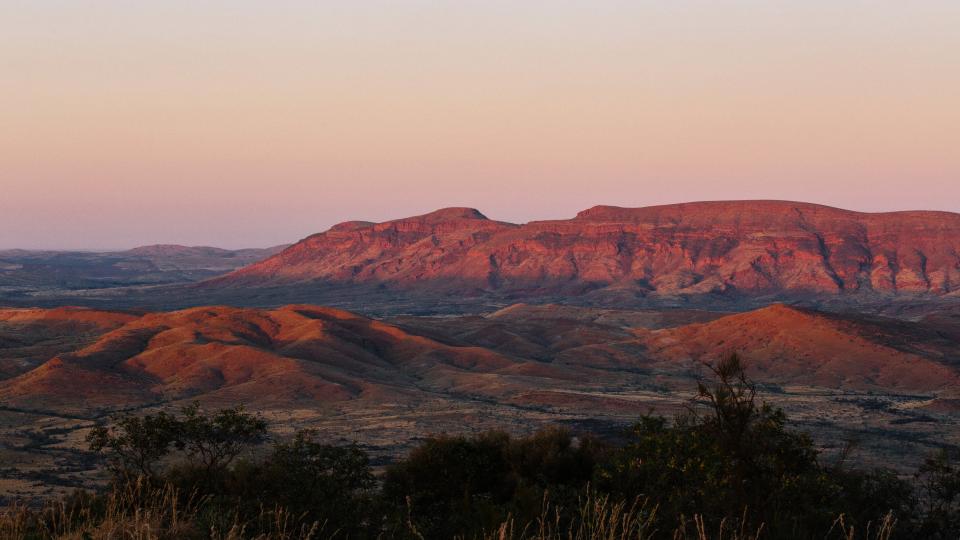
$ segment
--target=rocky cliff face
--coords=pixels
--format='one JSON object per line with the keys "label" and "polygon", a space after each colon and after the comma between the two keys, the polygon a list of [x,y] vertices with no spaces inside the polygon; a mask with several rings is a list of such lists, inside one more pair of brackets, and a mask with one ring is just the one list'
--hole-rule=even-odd
{"label": "rocky cliff face", "polygon": [[362,284],[381,283],[399,287],[432,287],[443,290],[533,291],[546,290],[572,292],[606,288],[631,290],[638,294],[689,295],[712,293],[770,294],[785,293],[837,294],[855,292],[960,295],[960,213],[932,212],[861,213],[812,204],[777,201],[734,201],[694,203],[640,208],[600,206],[585,210],[571,220],[540,221],[520,225],[491,221],[474,209],[450,208],[425,215],[381,223],[348,222],[309,237],[270,258],[207,283],[211,286],[251,286],[316,282]]}

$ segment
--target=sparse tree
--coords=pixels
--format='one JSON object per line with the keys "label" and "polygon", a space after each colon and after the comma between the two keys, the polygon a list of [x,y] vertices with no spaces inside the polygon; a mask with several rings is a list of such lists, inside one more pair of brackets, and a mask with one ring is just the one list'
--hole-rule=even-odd
{"label": "sparse tree", "polygon": [[106,454],[117,478],[131,479],[140,476],[148,478],[157,478],[157,465],[169,452],[178,435],[178,420],[172,415],[162,411],[154,415],[135,416],[127,415],[116,419],[112,426],[97,425],[86,437],[91,451]]}
{"label": "sparse tree", "polygon": [[[943,449],[925,459],[916,474],[920,498],[925,518],[925,531],[932,538],[955,538],[960,536],[960,467],[957,463],[956,453]],[[934,531],[940,536],[932,536]]]}
{"label": "sparse tree", "polygon": [[195,403],[182,409],[182,418],[178,419],[175,443],[177,448],[186,452],[188,460],[196,462],[209,475],[224,469],[247,447],[264,442],[268,425],[263,418],[246,412],[242,405],[232,408],[219,410],[211,416],[204,414],[200,409],[199,404]]}
{"label": "sparse tree", "polygon": [[246,447],[264,441],[267,425],[262,418],[245,412],[242,406],[221,410],[210,416],[203,413],[197,403],[182,409],[180,417],[163,411],[142,416],[127,415],[115,419],[111,426],[96,426],[86,437],[91,451],[106,454],[118,478],[128,479],[139,476],[156,479],[160,473],[158,464],[175,449],[186,454],[187,464],[198,466],[206,478],[227,467]]}

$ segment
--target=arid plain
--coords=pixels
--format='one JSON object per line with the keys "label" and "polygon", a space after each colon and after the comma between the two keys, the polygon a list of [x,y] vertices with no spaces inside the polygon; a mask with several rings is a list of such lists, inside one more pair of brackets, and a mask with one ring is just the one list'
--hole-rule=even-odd
{"label": "arid plain", "polygon": [[[456,208],[384,223],[348,222],[281,249],[242,252],[162,246],[118,254],[0,253],[0,325],[0,404],[4,491],[12,499],[86,486],[102,478],[83,449],[85,432],[114,414],[199,403],[210,406],[242,403],[272,419],[280,433],[311,426],[333,440],[358,440],[383,464],[430,433],[473,432],[498,426],[522,433],[550,423],[613,437],[643,413],[674,414],[685,410],[708,364],[734,352],[742,355],[764,398],[784,411],[832,457],[851,444],[855,460],[911,468],[932,449],[960,445],[960,215],[941,212],[865,214],[808,204],[769,201],[689,204],[641,209],[594,208],[571,220],[515,225],[488,220],[477,210]],[[30,263],[45,270],[25,273]]]}

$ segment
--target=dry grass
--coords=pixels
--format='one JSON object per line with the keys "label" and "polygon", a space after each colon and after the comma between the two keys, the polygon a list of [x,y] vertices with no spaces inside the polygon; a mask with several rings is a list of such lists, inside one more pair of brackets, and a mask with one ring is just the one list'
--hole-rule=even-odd
{"label": "dry grass", "polygon": [[[282,509],[262,509],[254,523],[240,523],[234,518],[223,527],[201,525],[205,500],[194,496],[185,496],[172,487],[152,488],[139,481],[123,488],[112,491],[101,504],[93,503],[90,497],[57,500],[38,510],[17,504],[0,512],[0,539],[61,540],[171,540],[208,538],[214,540],[310,540],[335,537],[334,533],[325,533],[320,523],[304,523],[302,519]],[[268,532],[250,534],[248,529]]]}
{"label": "dry grass", "polygon": [[[687,519],[680,515],[679,523],[684,524],[669,532],[655,529],[658,508],[646,500],[637,500],[631,503],[613,501],[607,496],[588,496],[581,500],[575,520],[565,525],[561,521],[559,509],[551,506],[546,500],[540,518],[535,522],[520,526],[512,518],[505,521],[493,532],[485,536],[483,540],[648,540],[669,538],[673,540],[759,540],[766,537],[764,525],[760,525],[756,530],[746,530],[746,519],[735,520],[740,526],[733,525],[733,521],[723,520],[712,528],[700,514]],[[824,538],[840,540],[891,540],[897,521],[888,513],[879,523],[868,523],[864,531],[857,531],[854,526],[847,524],[846,517],[842,515],[835,520],[831,529]]]}
{"label": "dry grass", "polygon": [[652,538],[655,533],[654,522],[658,508],[636,501],[632,504],[611,501],[607,496],[597,497],[589,496],[581,500],[578,510],[578,518],[567,524],[562,523],[560,509],[552,506],[546,500],[540,517],[534,522],[521,527],[512,518],[506,521],[494,532],[486,536],[485,540],[518,540],[522,539],[539,540],[626,540],[630,539],[643,540]]}
{"label": "dry grass", "polygon": [[830,537],[830,533],[838,533],[837,537],[841,540],[854,540],[861,538],[872,540],[889,540],[893,536],[896,524],[896,520],[892,513],[888,513],[877,523],[869,522],[862,534],[858,534],[854,526],[846,524],[846,517],[842,514],[835,521],[827,537]]}
{"label": "dry grass", "polygon": [[679,527],[669,534],[656,528],[658,507],[645,500],[638,499],[631,503],[611,500],[608,496],[588,496],[582,499],[574,520],[566,524],[562,524],[559,510],[545,502],[543,512],[538,520],[519,529],[513,520],[507,520],[494,532],[486,536],[484,540],[651,540],[657,538],[671,538],[675,540],[757,540],[761,536],[762,527],[755,532],[748,532],[742,527],[738,530],[733,528],[724,520],[715,531],[710,531],[704,519],[696,514],[691,520],[679,519],[685,524],[688,520],[690,526]]}
{"label": "dry grass", "polygon": [[0,538],[73,539],[117,539],[146,540],[189,537],[196,533],[193,520],[199,501],[191,497],[184,497],[174,488],[149,488],[141,481],[110,492],[102,505],[93,504],[91,499],[81,496],[55,501],[38,510],[16,505],[5,510],[0,516]]}
{"label": "dry grass", "polygon": [[[0,539],[61,540],[169,540],[192,539],[231,540],[313,540],[341,538],[337,531],[326,530],[323,524],[306,520],[281,508],[261,509],[259,516],[250,522],[242,523],[227,515],[217,516],[223,525],[209,525],[211,519],[204,519],[204,499],[182,494],[170,487],[153,488],[140,481],[112,492],[100,502],[80,496],[51,503],[39,510],[15,505],[0,512]],[[630,503],[611,500],[608,496],[588,495],[581,499],[573,520],[562,520],[562,511],[545,500],[540,518],[522,525],[509,518],[493,531],[482,536],[483,540],[648,540],[668,538],[674,540],[758,540],[765,537],[764,526],[749,531],[725,521],[711,527],[701,515],[678,519],[683,525],[672,531],[657,530],[656,526],[658,507],[640,499]],[[891,540],[896,522],[890,514],[860,532],[847,523],[845,516],[839,516],[825,538],[841,540]],[[403,536],[424,539],[409,521]]]}

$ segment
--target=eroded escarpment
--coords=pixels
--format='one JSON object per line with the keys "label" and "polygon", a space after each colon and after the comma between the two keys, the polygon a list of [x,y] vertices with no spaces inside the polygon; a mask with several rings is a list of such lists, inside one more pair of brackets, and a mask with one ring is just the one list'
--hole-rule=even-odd
{"label": "eroded escarpment", "polygon": [[274,256],[203,284],[209,288],[307,283],[382,284],[404,288],[455,290],[465,287],[483,291],[512,291],[561,290],[572,294],[604,288],[628,289],[640,295],[757,294],[893,294],[955,295],[960,289],[960,213],[932,212],[861,213],[812,204],[777,201],[734,201],[681,204],[641,208],[599,206],[583,211],[571,220],[540,221],[519,225],[490,220],[473,208],[447,208],[425,215],[379,223],[350,221],[306,238]]}

